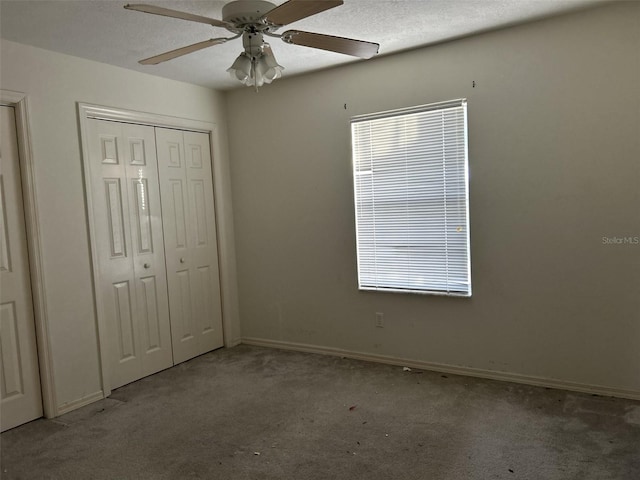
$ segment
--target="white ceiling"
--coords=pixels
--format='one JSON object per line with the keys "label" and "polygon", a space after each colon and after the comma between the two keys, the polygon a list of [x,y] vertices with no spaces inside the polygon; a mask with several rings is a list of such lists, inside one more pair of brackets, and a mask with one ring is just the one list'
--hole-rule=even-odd
{"label": "white ceiling", "polygon": [[[147,3],[222,20],[221,8],[228,1],[212,0],[0,0],[0,37],[9,40],[168,78],[219,89],[235,88],[243,85],[230,78],[226,70],[242,50],[240,39],[199,51],[159,65],[142,66],[136,62],[141,59],[214,37],[231,36],[230,32],[203,24],[126,10],[122,7],[127,3]],[[290,28],[372,41],[380,44],[380,56],[391,53],[583,8],[612,0],[345,0],[343,5],[291,24],[279,32]],[[275,56],[284,69],[283,76],[289,76],[358,60],[344,55],[287,44],[276,39],[269,39]],[[284,0],[271,0],[280,5]]]}

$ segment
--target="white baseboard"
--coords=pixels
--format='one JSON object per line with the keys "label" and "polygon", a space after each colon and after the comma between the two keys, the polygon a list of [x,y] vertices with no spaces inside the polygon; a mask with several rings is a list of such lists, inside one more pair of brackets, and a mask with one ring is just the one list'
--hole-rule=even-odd
{"label": "white baseboard", "polygon": [[234,338],[236,339],[232,339],[227,342],[225,342],[225,348],[231,348],[241,344],[242,343],[242,339],[240,338]]}
{"label": "white baseboard", "polygon": [[61,405],[57,407],[56,417],[65,414],[82,407],[105,398],[102,389],[89,395],[83,397]]}
{"label": "white baseboard", "polygon": [[242,344],[305,352],[337,356],[360,360],[432,371],[510,382],[592,394],[630,399],[640,400],[640,392],[631,390],[571,382],[541,377],[531,376],[513,373],[488,370],[406,359],[395,357],[356,352],[321,346],[299,343],[249,337],[242,337]]}

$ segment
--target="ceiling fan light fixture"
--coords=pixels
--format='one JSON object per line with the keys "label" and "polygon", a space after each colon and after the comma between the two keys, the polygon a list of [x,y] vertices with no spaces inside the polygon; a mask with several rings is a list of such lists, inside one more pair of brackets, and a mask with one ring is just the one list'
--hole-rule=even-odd
{"label": "ceiling fan light fixture", "polygon": [[282,76],[283,67],[278,64],[270,48],[265,44],[265,49],[255,57],[253,57],[245,51],[238,56],[231,67],[226,71],[234,78],[248,86],[261,87],[265,83],[269,84],[274,80]]}

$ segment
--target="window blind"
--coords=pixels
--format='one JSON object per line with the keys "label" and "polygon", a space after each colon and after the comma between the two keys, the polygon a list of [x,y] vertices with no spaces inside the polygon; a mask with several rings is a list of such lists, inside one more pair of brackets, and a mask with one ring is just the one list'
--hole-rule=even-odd
{"label": "window blind", "polygon": [[404,291],[471,296],[468,214],[468,173],[466,100],[449,102],[354,117],[351,122],[359,288],[365,290]]}

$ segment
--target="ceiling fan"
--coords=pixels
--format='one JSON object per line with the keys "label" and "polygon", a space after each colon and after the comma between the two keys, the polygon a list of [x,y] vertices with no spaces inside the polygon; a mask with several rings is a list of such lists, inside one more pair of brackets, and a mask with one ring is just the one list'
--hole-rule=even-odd
{"label": "ceiling fan", "polygon": [[278,64],[268,43],[264,41],[264,36],[279,38],[286,43],[325,50],[367,59],[378,53],[379,44],[365,41],[297,30],[288,30],[281,34],[275,33],[280,27],[338,6],[343,4],[343,0],[289,0],[278,6],[268,1],[258,0],[235,0],[223,6],[222,12],[223,20],[219,20],[151,5],[141,4],[125,5],[126,9],[202,23],[226,29],[234,34],[230,37],[214,38],[176,49],[139,61],[142,65],[156,64],[209,47],[242,37],[244,50],[227,71],[243,84],[257,88],[280,77],[283,67]]}

